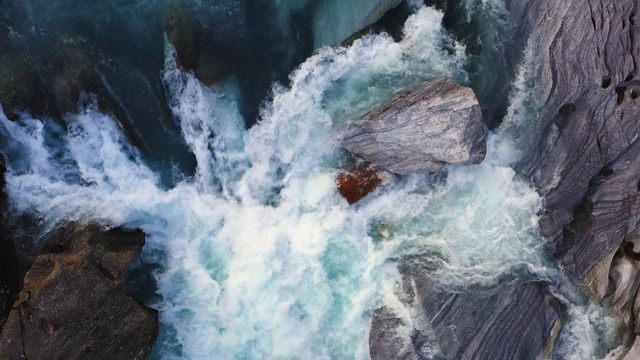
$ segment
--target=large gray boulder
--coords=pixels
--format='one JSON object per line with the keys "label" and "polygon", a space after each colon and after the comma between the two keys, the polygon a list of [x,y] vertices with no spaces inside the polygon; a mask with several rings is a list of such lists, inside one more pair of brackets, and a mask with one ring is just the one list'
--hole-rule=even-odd
{"label": "large gray boulder", "polygon": [[445,163],[458,164],[474,164],[482,162],[486,153],[486,145],[481,110],[473,90],[459,85],[452,79],[444,77],[426,82],[399,96],[383,106],[367,114],[360,119],[349,124],[343,135],[342,146],[349,151],[356,154],[397,174],[408,174],[420,172],[434,172],[440,170]]}

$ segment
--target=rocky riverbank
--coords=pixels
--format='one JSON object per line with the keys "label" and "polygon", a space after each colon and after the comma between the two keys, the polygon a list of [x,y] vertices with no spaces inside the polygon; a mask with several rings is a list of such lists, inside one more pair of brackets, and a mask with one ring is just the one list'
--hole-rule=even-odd
{"label": "rocky riverbank", "polygon": [[[640,55],[637,9],[640,3],[636,0],[627,2],[573,1],[507,2],[510,14],[530,32],[529,41],[539,59],[536,75],[545,100],[540,112],[539,142],[532,144],[519,168],[531,175],[546,201],[540,225],[548,250],[577,280],[585,284],[596,301],[610,306],[625,320],[625,325],[633,330],[637,311],[633,306],[640,278],[635,268],[637,259],[633,251],[636,238],[633,234],[638,225],[640,203],[637,199],[640,194],[638,159],[640,127],[637,120],[640,116],[637,60]],[[628,343],[633,340],[634,334],[631,330],[626,334]],[[628,266],[621,266],[620,257],[626,257]]]}
{"label": "rocky riverbank", "polygon": [[78,359],[82,358],[103,359],[146,359],[151,352],[158,334],[158,313],[130,296],[127,291],[125,283],[128,268],[133,261],[138,258],[145,241],[145,235],[140,231],[126,231],[118,229],[103,231],[97,226],[80,227],[69,225],[61,229],[55,234],[36,258],[24,279],[22,288],[0,333],[0,357],[4,359]]}
{"label": "rocky riverbank", "polygon": [[[541,91],[537,126],[532,139],[541,139],[529,145],[518,168],[533,179],[545,201],[540,224],[547,251],[580,283],[584,284],[595,301],[609,307],[622,319],[622,344],[630,346],[637,333],[637,294],[640,277],[637,271],[640,180],[638,164],[640,127],[636,121],[640,116],[637,59],[639,55],[637,16],[638,1],[615,3],[547,0],[534,2],[506,1],[507,10],[512,23],[522,25],[517,35],[529,40],[529,55],[534,57],[530,78],[531,91]],[[421,263],[419,259],[401,260],[399,267],[405,283],[415,287],[401,290],[400,298],[411,317],[405,320],[387,306],[377,310],[370,339],[372,358],[383,359],[396,352],[407,358],[506,358],[533,359],[542,354],[553,355],[553,342],[564,319],[562,305],[549,293],[547,284],[526,283],[509,293],[509,302],[503,304],[489,293],[475,298],[468,292],[442,298],[427,285],[428,265],[410,266]],[[471,314],[459,318],[470,307],[482,317]],[[484,300],[488,301],[493,307],[483,307]],[[490,329],[511,329],[495,333]],[[518,339],[514,334],[529,334]],[[454,325],[456,330],[451,332],[448,327]]]}
{"label": "rocky riverbank", "polygon": [[[478,164],[486,157],[485,127],[493,128],[504,113],[515,64],[521,62],[520,45],[528,44],[523,88],[535,94],[531,107],[537,109],[527,124],[535,128],[524,141],[524,158],[516,166],[517,173],[532,180],[544,201],[539,225],[547,252],[593,300],[618,317],[621,349],[631,348],[626,359],[634,359],[640,351],[640,274],[640,120],[637,59],[640,52],[637,10],[640,0],[616,2],[566,0],[504,1],[504,21],[515,25],[512,32],[486,31],[478,41],[474,27],[484,26],[482,17],[460,22],[460,3],[449,1],[426,1],[445,10],[444,23],[465,48],[473,66],[461,65],[470,76],[466,88],[447,78],[438,78],[411,89],[342,128],[338,143],[350,153],[348,164],[334,174],[338,193],[355,209],[404,175],[441,170],[445,164]],[[146,30],[126,29],[122,48],[109,47],[114,22],[81,27],[76,37],[67,37],[68,28],[44,37],[29,31],[15,42],[18,27],[7,19],[16,8],[24,13],[24,27],[46,34],[58,24],[75,24],[74,15],[42,25],[18,2],[0,12],[0,98],[4,115],[16,122],[26,113],[54,121],[62,128],[70,124],[67,114],[81,111],[88,103],[116,118],[130,143],[148,157],[186,167],[178,179],[189,178],[189,152],[169,111],[161,83],[163,39],[173,46],[179,70],[193,73],[203,84],[213,87],[229,79],[238,83],[238,109],[252,125],[274,81],[286,83],[286,76],[311,53],[324,45],[348,44],[363,34],[389,28],[383,13],[395,6],[398,18],[409,15],[410,7],[423,2],[357,1],[353,8],[342,3],[302,2],[288,9],[254,3],[241,8],[187,8],[182,1],[157,11]],[[139,256],[145,240],[142,232],[82,225],[64,225],[48,237],[44,249],[24,249],[4,220],[0,234],[0,358],[39,358],[56,354],[61,358],[146,358],[158,335],[158,313],[129,296],[124,281],[129,265]],[[567,301],[561,301],[548,282],[527,272],[508,274],[494,284],[440,289],[431,275],[437,267],[430,254],[419,253],[387,260],[397,266],[400,287],[374,311],[369,341],[371,358],[440,359],[531,359],[554,355],[555,339],[567,321]],[[192,99],[197,118],[211,116],[202,99]],[[228,11],[238,11],[231,25],[215,17]],[[456,52],[453,39],[444,39],[443,52]],[[153,43],[153,59],[146,48],[134,49],[132,44]],[[7,213],[7,197],[0,193],[0,212]],[[122,24],[138,24],[120,13]],[[392,38],[399,41],[404,34],[398,29]],[[364,16],[352,22],[352,11]],[[140,63],[154,63],[142,72]],[[307,316],[301,306],[295,314]],[[22,229],[32,225],[25,218]],[[289,19],[272,24],[274,18]],[[83,178],[82,186],[93,186]],[[324,35],[318,28],[330,28]]]}

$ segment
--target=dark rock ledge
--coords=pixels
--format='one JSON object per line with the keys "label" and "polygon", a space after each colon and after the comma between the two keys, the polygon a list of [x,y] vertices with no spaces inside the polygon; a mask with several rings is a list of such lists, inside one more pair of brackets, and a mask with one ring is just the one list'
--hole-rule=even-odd
{"label": "dark rock ledge", "polygon": [[103,231],[97,226],[84,227],[68,226],[55,235],[36,259],[24,278],[24,285],[0,334],[0,359],[146,359],[151,352],[158,334],[158,313],[130,296],[127,291],[125,281],[128,267],[140,254],[145,241],[145,234],[139,230],[130,232],[119,229]]}

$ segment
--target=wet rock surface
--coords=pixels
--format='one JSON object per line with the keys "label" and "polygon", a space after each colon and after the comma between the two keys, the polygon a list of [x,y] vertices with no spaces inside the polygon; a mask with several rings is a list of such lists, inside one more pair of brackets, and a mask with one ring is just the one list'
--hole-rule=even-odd
{"label": "wet rock surface", "polygon": [[[17,256],[15,250],[14,244],[10,235],[6,230],[4,224],[3,220],[0,224],[0,332],[9,313],[17,291],[19,287],[18,282],[18,271]],[[3,157],[0,155],[0,219],[4,220],[8,207],[6,194],[4,193],[5,179],[5,173],[6,169]]]}
{"label": "wet rock surface", "polygon": [[538,63],[533,70],[542,101],[538,132],[541,141],[531,144],[519,169],[531,176],[545,200],[545,208],[540,221],[541,232],[547,249],[575,279],[586,284],[592,297],[610,307],[628,326],[633,327],[632,303],[638,288],[637,249],[629,236],[638,225],[639,193],[640,127],[637,120],[640,116],[637,59],[640,54],[638,18],[638,1],[612,2],[590,0],[586,1],[545,1],[531,2],[507,1],[507,7],[514,21],[530,31],[529,42],[534,48]]}
{"label": "wet rock surface", "polygon": [[553,337],[553,329],[560,317],[560,303],[552,296],[546,284],[525,279],[504,279],[503,284],[492,287],[477,287],[460,289],[440,287],[432,278],[434,265],[430,263],[428,256],[411,256],[399,261],[398,267],[403,281],[396,287],[395,296],[388,296],[383,301],[383,305],[374,312],[370,340],[370,353],[373,360],[394,359],[537,359],[544,347]]}
{"label": "wet rock surface", "polygon": [[0,155],[0,331],[1,331],[21,288],[23,278],[30,265],[29,255],[25,249],[21,247],[17,239],[15,226],[11,223],[9,214],[10,206],[5,190],[5,174],[7,170],[5,165],[5,160]]}
{"label": "wet rock surface", "polygon": [[319,48],[323,46],[335,46],[359,31],[376,22],[382,18],[387,12],[399,6],[403,0],[378,0],[372,1],[354,0],[349,2],[318,1],[314,3],[316,14],[312,20],[312,28],[314,36],[314,42],[315,48]]}
{"label": "wet rock surface", "polygon": [[394,99],[387,104],[367,114],[360,119],[349,124],[342,136],[342,146],[349,151],[396,174],[409,174],[419,172],[432,172],[440,170],[445,163],[462,164],[473,164],[482,162],[486,153],[486,146],[481,111],[473,91],[457,84],[451,78],[440,78],[426,82]]}
{"label": "wet rock surface", "polygon": [[[636,99],[636,60],[640,54],[640,49],[636,40],[640,34],[636,12],[638,1],[612,3],[593,1],[546,1],[525,3],[512,1],[507,3],[512,15],[532,29],[530,39],[541,59],[536,69],[545,101],[540,114],[540,141],[532,145],[519,168],[532,176],[546,201],[545,212],[541,220],[541,230],[548,242],[548,248],[578,278],[582,278],[599,262],[617,249],[625,235],[623,228],[635,227],[634,202],[623,203],[632,193],[629,186],[634,180],[605,181],[607,175],[616,177],[621,167],[629,167],[617,161],[634,147],[640,133],[637,120],[640,115],[640,108]],[[607,228],[617,230],[612,232],[593,229],[593,213],[597,207],[598,217],[609,216]],[[580,234],[594,233],[599,240],[576,239]],[[580,245],[575,249],[571,243],[587,244],[588,250]],[[632,212],[623,215],[620,208],[626,208]],[[595,192],[608,194],[593,197]],[[630,183],[623,186],[620,181]]]}
{"label": "wet rock surface", "polygon": [[[561,1],[506,1],[506,7],[513,23],[521,25],[518,36],[526,37],[536,60],[530,71],[537,91],[541,91],[541,110],[536,115],[539,125],[531,139],[541,139],[528,147],[518,170],[532,177],[545,202],[540,224],[548,252],[577,280],[585,284],[595,300],[612,309],[629,329],[623,336],[623,344],[634,345],[626,358],[635,358],[638,347],[633,338],[637,333],[638,301],[636,296],[639,282],[637,232],[640,184],[640,127],[637,120],[640,116],[637,61],[640,50],[637,11],[639,2]],[[442,294],[430,287],[417,288],[414,293],[421,297],[421,305],[406,306],[409,292],[404,288],[399,297],[404,306],[404,315],[389,310],[399,307],[384,306],[375,312],[370,341],[372,358],[381,359],[395,351],[404,358],[452,359],[493,358],[534,358],[553,348],[553,340],[560,317],[560,306],[542,283],[525,283],[506,293],[507,303],[500,297],[492,297],[490,289],[478,290],[486,295],[473,298],[473,289],[465,289],[464,294],[452,293]],[[430,348],[425,351],[414,323],[421,318],[427,319]],[[404,284],[419,284],[428,270],[406,272],[400,264]],[[486,308],[484,301],[493,302]],[[494,329],[509,329],[499,333]],[[518,338],[513,335],[528,334]]]}
{"label": "wet rock surface", "polygon": [[383,179],[387,173],[382,169],[370,163],[363,162],[353,166],[353,167],[338,174],[337,179],[339,193],[346,199],[349,204],[355,204],[371,193],[377,190],[383,183]]}
{"label": "wet rock surface", "polygon": [[[129,140],[155,169],[170,160],[179,166],[181,172],[188,174],[195,170],[195,158],[179,135],[180,131],[166,102],[162,81],[158,75],[164,67],[162,15],[159,9],[140,2],[126,6],[127,11],[116,11],[120,5],[112,3],[85,3],[81,6],[71,6],[67,3],[26,2],[19,0],[0,1],[0,102],[7,118],[16,121],[22,112],[41,120],[53,120],[63,127],[69,116],[89,103],[93,104],[116,119]],[[170,184],[173,180],[173,174],[166,172],[161,174],[163,182]]]}
{"label": "wet rock surface", "polygon": [[[574,209],[572,221],[562,227],[562,240],[556,248],[555,257],[565,265],[567,269],[581,279],[585,279],[598,263],[606,260],[620,248],[626,256],[637,262],[638,257],[635,253],[640,249],[636,246],[634,252],[634,242],[628,241],[629,235],[636,226],[638,221],[640,206],[640,192],[638,186],[640,175],[640,142],[636,142],[616,160],[602,169],[590,182],[585,196]],[[595,288],[593,292],[602,297],[603,293]],[[604,282],[607,278],[606,274],[602,274]]]}
{"label": "wet rock surface", "polygon": [[187,7],[175,3],[168,10],[164,18],[164,27],[169,43],[174,47],[177,65],[180,69],[193,72],[200,81],[209,86],[217,83],[223,80],[230,75],[230,70],[221,59],[223,55],[215,53],[216,45],[208,40],[212,36],[206,33],[206,28],[202,25],[198,21]]}
{"label": "wet rock surface", "polygon": [[150,354],[158,334],[158,313],[129,296],[125,284],[125,279],[128,267],[140,254],[144,241],[144,233],[137,231],[130,232],[118,229],[103,232],[96,226],[90,226],[80,229],[71,226],[55,234],[24,277],[24,285],[0,334],[0,357],[4,359],[38,358],[73,359],[81,358],[104,359],[144,359]]}
{"label": "wet rock surface", "polygon": [[0,103],[6,116],[11,120],[15,120],[19,119],[21,113],[30,110],[35,114],[44,114],[46,107],[46,93],[42,79],[37,69],[37,65],[20,55],[14,53],[0,56]]}

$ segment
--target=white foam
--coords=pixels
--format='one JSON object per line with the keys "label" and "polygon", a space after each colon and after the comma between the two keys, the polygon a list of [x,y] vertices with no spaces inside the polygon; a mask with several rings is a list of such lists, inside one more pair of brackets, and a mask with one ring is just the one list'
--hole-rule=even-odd
{"label": "white foam", "polygon": [[379,89],[372,90],[368,107],[407,85],[405,79],[415,82],[430,76],[460,74],[461,51],[451,56],[441,45],[448,40],[439,23],[443,14],[424,8],[408,22],[406,42],[397,44],[385,36],[364,38],[350,48],[326,49],[306,61],[292,76],[290,89],[275,88],[273,102],[264,109],[261,122],[246,134],[233,97],[233,82],[210,90],[198,83],[192,75],[178,72],[170,56],[164,76],[172,109],[181,125],[185,141],[192,149],[198,162],[197,177],[165,191],[156,178],[124,140],[113,120],[92,107],[69,119],[70,131],[63,139],[63,161],[57,161],[46,144],[47,132],[38,121],[24,120],[19,126],[2,118],[8,136],[30,150],[27,171],[11,167],[7,178],[9,195],[20,211],[37,212],[52,226],[61,221],[78,220],[141,227],[148,235],[147,258],[162,259],[163,269],[156,274],[161,300],[158,304],[163,325],[162,343],[159,350],[163,357],[210,358],[212,354],[224,358],[368,358],[369,313],[376,293],[376,268],[385,262],[384,253],[376,250],[369,236],[371,217],[349,205],[336,193],[334,164],[339,154],[330,134],[333,125],[349,119],[331,114],[337,103],[356,106],[362,98],[339,95],[340,90],[384,79]]}
{"label": "white foam", "polygon": [[618,332],[622,325],[620,319],[599,305],[591,303],[575,303],[559,297],[567,305],[566,316],[566,321],[560,333],[556,344],[555,353],[565,359],[572,360],[617,358],[615,354],[620,353],[624,354],[624,347],[616,348],[620,343],[620,336]]}
{"label": "white foam", "polygon": [[[149,237],[144,256],[150,261],[161,261],[162,269],[155,274],[161,299],[155,305],[160,311],[162,333],[158,351],[163,358],[297,358],[368,359],[368,329],[376,295],[388,292],[381,281],[389,273],[384,270],[389,258],[417,251],[437,252],[441,267],[433,276],[442,284],[492,284],[501,276],[526,266],[532,272],[544,272],[535,214],[541,203],[537,193],[500,159],[501,146],[489,146],[489,161],[479,166],[451,167],[445,182],[428,175],[416,175],[391,184],[353,207],[338,195],[334,184],[340,152],[332,141],[332,129],[404,89],[426,79],[444,75],[466,80],[464,47],[451,39],[441,27],[442,13],[424,7],[407,21],[404,40],[397,44],[385,35],[362,38],[348,48],[327,48],[312,56],[292,74],[290,88],[274,88],[273,102],[265,106],[260,122],[246,133],[234,99],[233,81],[209,90],[192,76],[178,71],[169,55],[164,74],[170,105],[180,123],[185,141],[197,155],[197,176],[167,190],[160,187],[157,177],[126,143],[113,119],[91,107],[69,118],[70,131],[61,141],[61,155],[48,145],[48,130],[35,120],[26,118],[16,125],[0,114],[1,135],[27,150],[23,164],[10,162],[6,189],[16,210],[39,214],[51,227],[64,220],[91,221],[142,228]],[[381,226],[387,236],[382,241],[374,235]],[[499,142],[499,135],[489,140]]]}

